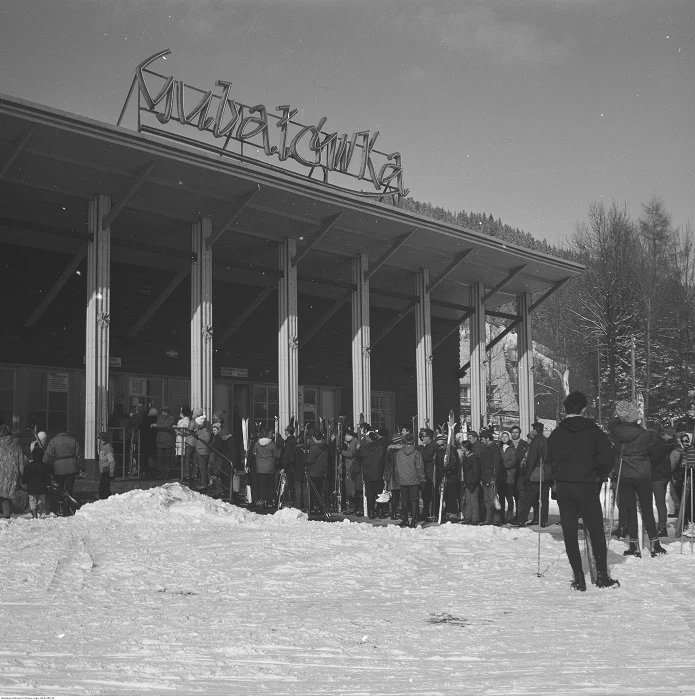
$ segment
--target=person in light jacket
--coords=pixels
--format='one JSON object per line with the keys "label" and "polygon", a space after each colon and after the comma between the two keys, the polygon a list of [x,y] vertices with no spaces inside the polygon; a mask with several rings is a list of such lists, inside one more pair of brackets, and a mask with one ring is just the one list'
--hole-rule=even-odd
{"label": "person in light jacket", "polygon": [[[386,468],[383,479],[388,480],[392,478],[399,484],[400,490],[402,521],[400,525],[404,527],[416,527],[418,520],[419,490],[426,482],[424,463],[421,453],[415,446],[415,438],[410,432],[402,436],[402,446],[393,452],[393,460],[387,460]],[[411,519],[408,521],[409,514]]]}

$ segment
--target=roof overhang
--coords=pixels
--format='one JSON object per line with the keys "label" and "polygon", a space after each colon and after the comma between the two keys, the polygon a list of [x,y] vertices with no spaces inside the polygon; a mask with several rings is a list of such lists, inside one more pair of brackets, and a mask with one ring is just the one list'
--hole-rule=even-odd
{"label": "roof overhang", "polygon": [[493,292],[486,305],[493,310],[523,293],[541,294],[584,271],[581,265],[431,219],[260,162],[218,157],[194,148],[0,94],[0,240],[75,253],[88,239],[85,203],[97,194],[111,195],[117,214],[110,225],[115,260],[156,268],[181,270],[191,258],[191,224],[204,216],[213,220],[215,274],[240,284],[265,287],[277,272],[277,243],[289,237],[298,239],[299,292],[336,300],[352,288],[351,260],[360,253],[368,255],[372,265],[382,262],[370,277],[371,304],[400,310],[414,299],[413,272],[427,267],[436,286],[432,291],[432,315],[456,320],[468,309],[470,284],[482,281]]}

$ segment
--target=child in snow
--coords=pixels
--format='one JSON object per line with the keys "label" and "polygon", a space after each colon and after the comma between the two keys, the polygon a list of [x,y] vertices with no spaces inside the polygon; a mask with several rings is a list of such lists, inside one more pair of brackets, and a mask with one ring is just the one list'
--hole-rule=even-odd
{"label": "child in snow", "polygon": [[99,434],[99,457],[100,479],[98,495],[100,499],[106,499],[110,497],[111,493],[110,483],[115,474],[115,459],[112,446],[109,437],[107,433],[103,432]]}
{"label": "child in snow", "polygon": [[39,506],[43,515],[47,514],[46,501],[46,495],[48,491],[49,476],[47,467],[43,461],[44,450],[36,442],[31,452],[32,460],[25,467],[21,477],[22,483],[25,484],[29,500],[29,505],[33,518],[38,518]]}

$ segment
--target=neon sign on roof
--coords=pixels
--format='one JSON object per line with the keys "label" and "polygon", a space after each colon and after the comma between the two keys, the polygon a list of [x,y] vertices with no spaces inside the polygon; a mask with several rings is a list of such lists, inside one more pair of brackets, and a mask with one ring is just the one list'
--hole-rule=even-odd
{"label": "neon sign on roof", "polygon": [[[324,182],[337,186],[331,176],[347,176],[371,183],[375,191],[358,190],[359,194],[375,197],[405,197],[409,191],[403,186],[403,171],[400,152],[385,153],[375,148],[380,131],[359,131],[351,134],[323,131],[328,118],[323,117],[314,125],[303,125],[294,120],[298,110],[286,104],[275,107],[278,114],[272,113],[262,104],[248,106],[232,98],[232,81],[217,80],[215,84],[221,94],[187,85],[181,80],[155,72],[149,66],[170,54],[171,50],[163,50],[149,57],[137,66],[130,90],[119,119],[119,125],[134,89],[138,90],[138,131],[163,136],[232,157],[243,158],[243,144],[251,145],[265,156],[284,162],[290,160],[309,170],[308,178],[318,171]],[[199,135],[194,140],[179,131],[161,129],[157,124],[164,126],[172,123],[196,129]],[[231,140],[241,144],[241,154],[233,153],[229,148]],[[143,120],[143,115],[154,115],[157,123],[153,126]]]}

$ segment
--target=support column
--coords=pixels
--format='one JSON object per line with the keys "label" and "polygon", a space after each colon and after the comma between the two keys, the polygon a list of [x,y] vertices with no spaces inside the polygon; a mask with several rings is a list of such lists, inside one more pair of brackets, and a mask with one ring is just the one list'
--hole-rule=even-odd
{"label": "support column", "polygon": [[87,294],[85,362],[86,366],[85,403],[85,429],[84,456],[90,471],[97,459],[97,437],[99,433],[106,430],[108,423],[109,338],[110,312],[110,228],[103,228],[102,221],[111,209],[111,198],[107,195],[97,195],[88,204],[88,229],[91,236],[87,249]]}
{"label": "support column", "polygon": [[533,373],[533,356],[532,329],[530,312],[531,296],[528,292],[517,297],[519,321],[517,342],[518,370],[518,389],[520,420],[519,424],[524,438],[530,430],[535,417],[535,399]]}
{"label": "support column", "polygon": [[279,417],[281,432],[288,424],[292,416],[299,420],[298,384],[298,316],[297,293],[297,268],[292,261],[296,254],[296,240],[289,238],[279,245],[279,268],[281,275],[278,287],[278,359]]}
{"label": "support column", "polygon": [[212,416],[213,376],[213,351],[212,286],[212,246],[208,245],[212,232],[212,221],[206,217],[192,225],[192,250],[196,257],[191,266],[191,409],[200,409],[210,420]]}
{"label": "support column", "polygon": [[418,429],[425,426],[434,429],[435,422],[433,403],[432,344],[430,294],[428,290],[430,279],[429,269],[420,269],[415,275],[415,289],[417,300],[415,307],[416,355],[416,369]]}
{"label": "support column", "polygon": [[478,433],[483,426],[487,412],[486,357],[485,347],[486,343],[485,308],[483,299],[485,291],[483,283],[478,282],[470,285],[470,305],[473,309],[470,318],[470,387],[471,409],[471,427]]}
{"label": "support column", "polygon": [[367,423],[371,423],[371,365],[370,346],[371,342],[370,327],[370,286],[368,276],[368,255],[360,254],[353,261],[353,282],[356,286],[356,290],[352,294],[352,367],[353,389],[353,423],[356,427],[361,413]]}

